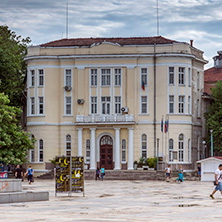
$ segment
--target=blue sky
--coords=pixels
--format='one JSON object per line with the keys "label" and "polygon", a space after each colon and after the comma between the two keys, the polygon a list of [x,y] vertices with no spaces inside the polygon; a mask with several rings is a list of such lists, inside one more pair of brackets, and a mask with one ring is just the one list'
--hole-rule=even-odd
{"label": "blue sky", "polygon": [[[156,0],[69,0],[69,38],[84,37],[114,37],[157,36],[156,21]],[[212,57],[216,55],[218,50],[222,50],[222,0],[159,0],[159,17],[160,35],[174,40],[181,41],[190,42],[190,38],[194,40],[194,46],[204,51],[205,59],[209,60],[209,64],[205,66],[205,69],[213,66]],[[0,25],[8,25],[10,29],[23,37],[30,37],[33,45],[39,44],[66,37],[66,0],[0,0]]]}

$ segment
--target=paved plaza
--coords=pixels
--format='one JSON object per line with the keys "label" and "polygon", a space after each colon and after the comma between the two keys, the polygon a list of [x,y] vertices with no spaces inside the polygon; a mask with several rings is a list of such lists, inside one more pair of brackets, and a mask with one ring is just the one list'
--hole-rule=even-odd
{"label": "paved plaza", "polygon": [[21,203],[1,204],[0,221],[4,222],[55,221],[91,221],[89,222],[98,221],[144,221],[187,221],[205,221],[209,222],[222,220],[222,199],[219,193],[215,193],[215,200],[210,199],[209,195],[214,188],[212,182],[186,181],[184,183],[178,184],[172,182],[168,183],[161,181],[91,181],[89,180],[85,182],[85,197],[80,194],[72,194],[72,198],[64,194],[60,194],[55,198],[54,189],[55,185],[53,180],[36,180],[34,184],[28,185],[27,181],[23,182],[23,190],[49,191],[51,200],[42,202],[29,202]]}

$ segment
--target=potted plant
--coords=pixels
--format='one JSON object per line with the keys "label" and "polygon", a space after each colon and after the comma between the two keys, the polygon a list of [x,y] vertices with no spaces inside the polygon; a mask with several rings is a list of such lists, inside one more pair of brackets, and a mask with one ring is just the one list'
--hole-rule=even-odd
{"label": "potted plant", "polygon": [[157,157],[153,158],[148,158],[147,161],[148,165],[150,170],[154,170],[157,164]]}
{"label": "potted plant", "polygon": [[134,161],[134,170],[137,170],[138,162],[136,161]]}

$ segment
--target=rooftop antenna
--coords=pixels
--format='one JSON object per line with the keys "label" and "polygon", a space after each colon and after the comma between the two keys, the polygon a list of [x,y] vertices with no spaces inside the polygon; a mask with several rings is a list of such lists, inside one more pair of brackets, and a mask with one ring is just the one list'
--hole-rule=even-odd
{"label": "rooftop antenna", "polygon": [[66,37],[68,40],[68,1],[67,1],[66,14]]}
{"label": "rooftop antenna", "polygon": [[157,8],[156,6],[157,10],[157,36],[159,36],[159,13],[158,0],[156,0],[156,4]]}

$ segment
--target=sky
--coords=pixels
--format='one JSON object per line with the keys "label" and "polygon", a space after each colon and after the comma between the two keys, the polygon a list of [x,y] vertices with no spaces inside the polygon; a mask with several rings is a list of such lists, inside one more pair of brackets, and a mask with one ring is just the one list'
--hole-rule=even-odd
{"label": "sky", "polygon": [[[68,0],[68,38],[91,37],[134,37],[157,36],[157,0]],[[205,69],[213,66],[213,62],[212,57],[217,55],[217,51],[222,51],[222,0],[158,0],[159,12],[159,34],[164,37],[175,40],[189,43],[191,39],[194,40],[194,47],[204,51],[204,58],[210,62],[205,67]],[[23,38],[30,37],[32,41],[31,44],[36,45],[64,38],[66,38],[66,10],[67,0],[0,0],[0,25],[7,25],[9,29],[15,31],[17,35],[21,35]]]}

